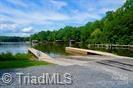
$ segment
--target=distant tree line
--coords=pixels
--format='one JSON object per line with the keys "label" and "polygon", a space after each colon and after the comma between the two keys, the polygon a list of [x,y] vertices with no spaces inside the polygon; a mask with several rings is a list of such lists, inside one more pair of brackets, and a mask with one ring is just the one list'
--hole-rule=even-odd
{"label": "distant tree line", "polygon": [[96,20],[95,22],[89,22],[85,25],[80,27],[75,27],[67,26],[56,31],[42,31],[36,34],[31,35],[31,39],[33,40],[46,41],[53,41],[58,40],[69,41],[71,39],[73,40],[82,42],[87,43],[96,43],[101,44],[99,43],[118,44],[133,44],[133,0],[127,0],[125,4],[120,8],[115,11],[109,11],[107,12],[105,17],[100,20]]}
{"label": "distant tree line", "polygon": [[22,37],[10,36],[0,36],[0,42],[17,42],[28,41],[30,39],[27,37]]}

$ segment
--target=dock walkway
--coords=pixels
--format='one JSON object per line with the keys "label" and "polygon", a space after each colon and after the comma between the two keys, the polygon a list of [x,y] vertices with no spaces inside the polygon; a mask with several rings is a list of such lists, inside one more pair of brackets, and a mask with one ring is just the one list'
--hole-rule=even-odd
{"label": "dock walkway", "polygon": [[71,47],[66,47],[65,51],[66,49],[66,52],[71,53],[76,53],[85,55],[92,54],[99,55],[112,57],[117,58],[126,58],[133,59],[131,57],[121,56],[110,53],[106,52],[98,51],[86,49],[77,48]]}

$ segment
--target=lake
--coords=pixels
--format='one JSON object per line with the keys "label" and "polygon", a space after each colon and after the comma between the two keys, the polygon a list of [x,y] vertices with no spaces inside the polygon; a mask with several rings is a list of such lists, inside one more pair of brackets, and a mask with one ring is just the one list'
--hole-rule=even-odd
{"label": "lake", "polygon": [[[64,55],[69,55],[69,54],[65,52],[65,48],[66,46],[67,48],[68,44],[44,44],[42,45],[43,44],[35,46],[33,47],[48,54],[53,57]],[[113,49],[100,48],[92,47],[88,48],[87,45],[79,44],[74,45],[72,46],[75,47],[89,49],[101,51],[107,52],[119,55],[124,56],[126,56],[133,57],[133,50],[120,48],[111,48]]]}
{"label": "lake", "polygon": [[27,53],[28,52],[27,48],[30,47],[30,44],[29,44],[22,42],[0,42],[0,53],[3,53],[10,52],[14,54],[19,53]]}
{"label": "lake", "polygon": [[43,52],[44,52],[52,57],[64,56],[69,55],[69,54],[65,52],[65,47],[69,46],[66,44],[40,44],[33,47],[35,48]]}
{"label": "lake", "polygon": [[122,48],[119,47],[115,47],[107,48],[103,47],[105,48],[92,47],[92,46],[88,48],[87,45],[81,44],[72,45],[75,47],[81,48],[94,50],[107,52],[112,53],[117,55],[124,56],[133,57],[133,49],[125,48],[120,47]]}
{"label": "lake", "polygon": [[[33,47],[41,51],[46,53],[52,57],[62,56],[66,55],[70,55],[69,54],[65,52],[65,47],[69,46],[67,45],[69,44],[39,44]],[[30,44],[25,43],[21,42],[17,43],[9,43],[1,44],[0,47],[0,53],[5,52],[3,53],[10,52],[14,54],[17,53],[26,53],[29,51],[27,50],[29,46],[30,47],[31,47]],[[120,55],[124,56],[128,56],[133,57],[133,50],[125,49],[120,49],[120,48],[118,49],[114,48],[110,49],[102,48],[91,47],[90,49],[102,51],[104,51]],[[79,45],[72,45],[75,47],[84,48],[88,49],[89,48],[85,46],[87,45],[77,44]]]}

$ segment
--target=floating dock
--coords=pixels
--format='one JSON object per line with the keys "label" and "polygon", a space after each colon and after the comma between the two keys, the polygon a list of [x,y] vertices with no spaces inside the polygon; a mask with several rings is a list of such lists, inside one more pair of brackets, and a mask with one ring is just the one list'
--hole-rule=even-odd
{"label": "floating dock", "polygon": [[105,52],[92,50],[86,49],[77,48],[71,47],[67,47],[65,48],[66,52],[75,54],[78,53],[76,54],[89,55],[90,54],[95,55],[99,55],[108,56],[120,58],[124,58],[126,57],[116,55],[114,54]]}

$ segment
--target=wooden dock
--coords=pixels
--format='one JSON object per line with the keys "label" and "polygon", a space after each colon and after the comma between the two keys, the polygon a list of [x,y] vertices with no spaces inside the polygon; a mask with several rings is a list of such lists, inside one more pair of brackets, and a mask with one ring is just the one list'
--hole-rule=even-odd
{"label": "wooden dock", "polygon": [[71,47],[66,47],[65,51],[66,49],[66,52],[70,53],[74,53],[86,55],[90,54],[94,55],[92,54],[97,55],[108,56],[120,58],[131,58],[129,57],[119,56],[114,54],[105,52],[92,50],[86,49],[77,48]]}
{"label": "wooden dock", "polygon": [[36,57],[38,57],[36,58],[40,61],[45,61],[51,63],[60,65],[64,66],[73,65],[80,65],[88,62],[84,61],[82,61],[69,59],[61,58],[56,59],[51,57],[43,52],[40,51],[33,48],[28,48],[28,51],[34,55]]}

